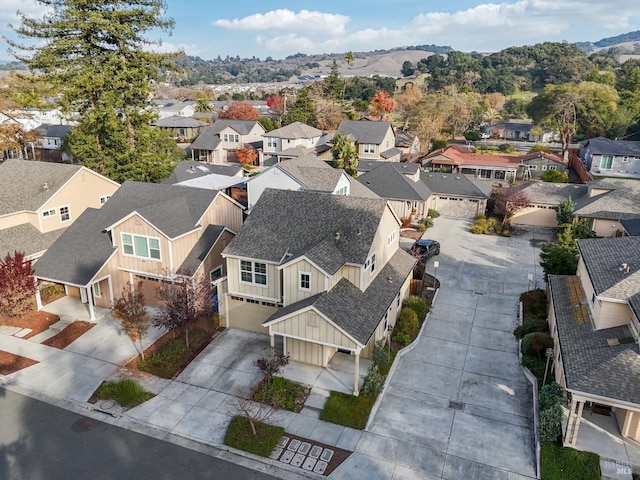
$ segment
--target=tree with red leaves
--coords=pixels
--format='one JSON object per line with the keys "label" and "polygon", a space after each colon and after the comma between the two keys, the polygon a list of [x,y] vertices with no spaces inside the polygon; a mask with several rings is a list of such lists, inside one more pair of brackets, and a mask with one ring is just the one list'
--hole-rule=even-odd
{"label": "tree with red leaves", "polygon": [[259,112],[255,108],[249,104],[245,102],[234,102],[225,109],[220,109],[218,116],[221,119],[246,120],[257,120],[260,116]]}
{"label": "tree with red leaves", "polygon": [[372,111],[373,109],[373,115],[379,116],[380,120],[383,120],[387,114],[391,112],[394,106],[394,102],[389,93],[383,90],[378,90],[374,95],[371,101]]}
{"label": "tree with red leaves", "polygon": [[531,202],[525,193],[520,190],[517,190],[510,187],[498,186],[493,189],[491,196],[489,200],[490,210],[495,214],[503,217],[503,224],[516,213],[521,210],[530,206]]}
{"label": "tree with red leaves", "polygon": [[239,162],[244,165],[248,165],[252,164],[258,158],[258,154],[254,147],[250,145],[245,145],[245,146],[237,150],[236,151]]}
{"label": "tree with red leaves", "polygon": [[12,318],[22,315],[32,308],[32,303],[30,302],[37,290],[38,285],[34,277],[34,271],[31,260],[25,260],[25,253],[15,251],[13,255],[8,254],[2,259],[0,259],[0,315]]}
{"label": "tree with red leaves", "polygon": [[134,345],[137,340],[140,347],[139,352],[142,359],[144,359],[144,351],[143,338],[150,326],[150,319],[145,307],[144,295],[142,290],[143,282],[140,281],[135,287],[130,283],[124,288],[121,297],[117,299],[112,308],[112,316],[117,320],[119,320],[125,332],[131,339]]}
{"label": "tree with red leaves", "polygon": [[267,106],[271,111],[273,116],[276,120],[280,126],[282,118],[286,112],[286,102],[285,98],[279,95],[274,95],[267,98],[266,102]]}

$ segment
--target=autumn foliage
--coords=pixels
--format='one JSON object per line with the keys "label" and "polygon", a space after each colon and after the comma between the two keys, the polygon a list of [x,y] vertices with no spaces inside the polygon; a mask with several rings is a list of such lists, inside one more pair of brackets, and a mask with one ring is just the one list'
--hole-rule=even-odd
{"label": "autumn foliage", "polygon": [[234,102],[225,109],[221,109],[218,114],[219,119],[247,120],[249,121],[253,120],[257,120],[260,116],[259,112],[255,108],[249,104],[245,102]]}
{"label": "autumn foliage", "polygon": [[138,341],[140,345],[140,355],[144,360],[144,351],[143,338],[150,326],[150,319],[146,311],[144,296],[142,290],[143,284],[141,280],[135,288],[129,283],[123,290],[121,297],[117,299],[112,308],[112,316],[121,322],[123,329],[133,342]]}
{"label": "autumn foliage", "polygon": [[378,116],[381,120],[384,119],[387,114],[391,112],[394,106],[393,100],[387,91],[379,90],[374,95],[371,101],[371,104],[374,116]]}
{"label": "autumn foliage", "polygon": [[244,165],[248,165],[252,164],[258,158],[258,154],[256,150],[251,145],[247,145],[241,148],[236,151],[239,162]]}
{"label": "autumn foliage", "polygon": [[4,258],[0,260],[0,315],[11,318],[21,316],[32,308],[32,304],[31,300],[37,289],[37,284],[33,275],[34,271],[30,260],[25,261],[24,253],[15,251],[13,255],[7,254]]}

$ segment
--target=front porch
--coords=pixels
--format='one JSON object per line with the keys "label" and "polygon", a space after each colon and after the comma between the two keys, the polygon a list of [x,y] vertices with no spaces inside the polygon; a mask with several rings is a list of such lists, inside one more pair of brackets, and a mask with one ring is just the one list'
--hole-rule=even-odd
{"label": "front porch", "polygon": [[39,310],[43,310],[50,313],[58,315],[61,319],[68,316],[74,320],[81,320],[94,322],[110,314],[110,309],[81,302],[81,298],[69,295],[63,297],[39,308]]}

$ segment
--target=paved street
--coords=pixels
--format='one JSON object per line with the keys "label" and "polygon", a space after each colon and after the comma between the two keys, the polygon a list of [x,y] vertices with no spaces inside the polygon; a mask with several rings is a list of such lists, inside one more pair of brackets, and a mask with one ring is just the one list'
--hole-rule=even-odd
{"label": "paved street", "polygon": [[210,456],[220,451],[210,448],[210,454],[202,453],[170,443],[106,424],[4,389],[0,388],[0,477],[4,480],[40,480],[159,479],[163,478],[184,480],[208,478],[215,479],[245,479],[266,480],[274,477]]}

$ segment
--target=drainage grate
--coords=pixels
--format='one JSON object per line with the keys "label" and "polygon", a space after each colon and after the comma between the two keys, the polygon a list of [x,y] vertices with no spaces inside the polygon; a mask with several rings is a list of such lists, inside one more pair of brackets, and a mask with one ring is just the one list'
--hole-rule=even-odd
{"label": "drainage grate", "polygon": [[464,403],[450,400],[448,406],[449,408],[461,411],[464,409]]}
{"label": "drainage grate", "polygon": [[473,291],[473,295],[478,296],[484,296],[485,294],[485,292],[479,291]]}

